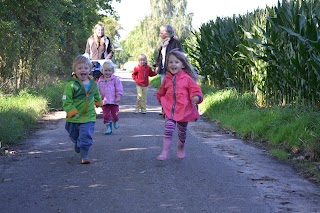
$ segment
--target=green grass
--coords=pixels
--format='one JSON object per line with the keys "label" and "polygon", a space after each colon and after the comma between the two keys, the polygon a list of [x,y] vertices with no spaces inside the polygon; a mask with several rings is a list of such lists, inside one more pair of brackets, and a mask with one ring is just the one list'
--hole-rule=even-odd
{"label": "green grass", "polygon": [[48,109],[51,111],[58,110],[62,110],[62,98],[64,87],[66,83],[66,81],[62,81],[53,86],[50,86],[38,89],[34,89],[27,91],[30,93],[38,97],[41,97],[47,100],[48,104]]}
{"label": "green grass", "polygon": [[160,88],[161,79],[160,81],[160,75],[157,75],[153,77],[149,77],[150,82],[150,86],[151,85],[156,88]]}
{"label": "green grass", "polygon": [[[320,113],[315,111],[298,109],[287,107],[277,107],[263,108],[256,106],[254,96],[248,93],[240,95],[234,90],[216,91],[207,87],[203,86],[204,102],[198,106],[208,120],[217,122],[223,127],[231,130],[241,137],[249,141],[260,142],[268,147],[271,155],[283,160],[291,160],[302,159],[309,162],[319,162],[320,158]],[[320,169],[315,166],[313,170],[317,180],[320,181]]]}
{"label": "green grass", "polygon": [[279,159],[283,160],[287,160],[289,156],[288,157],[288,153],[280,149],[273,149],[269,152],[271,152],[273,156]]}
{"label": "green grass", "polygon": [[14,96],[10,96],[2,95],[0,98],[0,141],[3,147],[4,145],[20,143],[20,140],[24,138],[27,131],[33,128],[37,122],[39,118],[48,111],[47,104],[47,100],[41,97],[37,97],[23,91],[19,94]]}
{"label": "green grass", "polygon": [[14,144],[18,144],[25,138],[27,133],[36,127],[36,125],[40,118],[49,111],[62,109],[62,104],[61,100],[63,91],[64,83],[66,82],[61,82],[54,86],[51,86],[39,89],[35,89],[23,90],[19,94],[13,95],[5,95],[0,93],[0,141],[2,147],[9,146]]}

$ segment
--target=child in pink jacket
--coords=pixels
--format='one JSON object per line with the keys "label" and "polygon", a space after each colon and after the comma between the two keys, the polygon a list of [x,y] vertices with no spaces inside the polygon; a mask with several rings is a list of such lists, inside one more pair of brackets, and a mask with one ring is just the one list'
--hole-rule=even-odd
{"label": "child in pink jacket", "polygon": [[106,60],[101,67],[101,71],[102,75],[98,81],[98,85],[103,104],[102,108],[103,114],[104,124],[106,124],[106,130],[105,134],[112,134],[112,123],[115,129],[120,128],[118,123],[119,119],[118,112],[119,114],[119,105],[121,97],[123,94],[123,86],[119,78],[113,74],[115,73],[116,65],[110,60]]}
{"label": "child in pink jacket", "polygon": [[168,159],[174,131],[177,125],[178,134],[177,155],[179,159],[183,159],[185,156],[185,151],[184,147],[186,139],[187,128],[188,122],[197,120],[196,119],[200,116],[196,105],[203,101],[203,95],[200,87],[196,82],[197,77],[194,72],[192,67],[183,53],[177,50],[173,50],[168,53],[166,68],[167,70],[166,75],[157,93],[157,97],[163,108],[163,112],[166,118],[165,121],[165,127],[162,152],[157,158],[157,160],[166,160]]}

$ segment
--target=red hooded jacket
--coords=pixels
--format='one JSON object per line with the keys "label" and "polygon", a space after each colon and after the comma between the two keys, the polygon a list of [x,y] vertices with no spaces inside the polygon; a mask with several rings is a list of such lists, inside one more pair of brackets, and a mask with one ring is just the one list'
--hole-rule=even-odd
{"label": "red hooded jacket", "polygon": [[151,77],[157,75],[157,73],[153,71],[149,65],[143,65],[138,64],[134,69],[132,74],[132,78],[139,86],[146,87],[149,85],[149,76]]}

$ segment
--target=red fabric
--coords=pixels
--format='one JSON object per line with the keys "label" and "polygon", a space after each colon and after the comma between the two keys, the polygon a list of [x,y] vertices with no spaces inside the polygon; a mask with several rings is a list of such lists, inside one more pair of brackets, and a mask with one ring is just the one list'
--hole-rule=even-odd
{"label": "red fabric", "polygon": [[157,73],[153,71],[149,65],[145,65],[143,66],[139,64],[134,68],[132,75],[132,78],[139,86],[146,87],[149,85],[149,76],[151,77],[157,75]]}
{"label": "red fabric", "polygon": [[[203,95],[200,86],[183,70],[174,75],[173,75],[169,72],[167,72],[165,77],[162,83],[160,88],[157,93],[157,98],[160,102],[163,108],[163,111],[167,118],[180,122],[185,122],[194,121],[200,116],[198,111],[196,105],[191,103],[191,98],[195,96],[199,96],[200,98],[199,104],[203,101]],[[174,81],[174,77],[175,75],[175,83]]]}

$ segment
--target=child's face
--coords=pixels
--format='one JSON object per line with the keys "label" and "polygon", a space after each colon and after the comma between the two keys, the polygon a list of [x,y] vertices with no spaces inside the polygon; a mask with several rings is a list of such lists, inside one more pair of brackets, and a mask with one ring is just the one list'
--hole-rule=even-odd
{"label": "child's face", "polygon": [[114,72],[113,68],[106,67],[108,68],[103,68],[103,72],[102,73],[105,78],[107,78],[111,77],[111,76]]}
{"label": "child's face", "polygon": [[147,65],[147,59],[145,57],[141,57],[141,59],[140,57],[138,61],[141,66]]}
{"label": "child's face", "polygon": [[179,72],[180,72],[183,67],[183,65],[181,61],[175,56],[174,55],[170,55],[168,58],[168,69],[173,75],[178,73]]}
{"label": "child's face", "polygon": [[90,71],[90,66],[86,63],[82,63],[75,65],[75,69],[74,71],[76,75],[79,80],[84,81],[88,80],[88,78]]}

